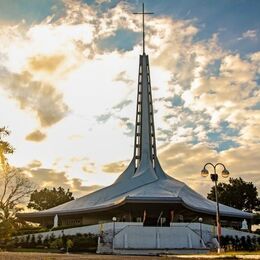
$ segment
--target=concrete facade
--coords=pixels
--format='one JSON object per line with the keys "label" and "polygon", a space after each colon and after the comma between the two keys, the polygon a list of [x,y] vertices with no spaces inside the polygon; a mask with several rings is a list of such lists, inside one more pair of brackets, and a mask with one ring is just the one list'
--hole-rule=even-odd
{"label": "concrete facade", "polygon": [[[143,223],[131,222],[112,222],[108,223],[80,227],[53,231],[34,234],[36,239],[40,235],[43,240],[46,236],[50,237],[52,234],[57,238],[63,235],[72,235],[88,233],[99,235],[98,253],[139,254],[144,253],[142,254],[175,253],[179,252],[196,253],[206,252],[211,248],[217,246],[212,239],[216,237],[216,231],[214,226],[200,223],[171,223],[171,227],[144,227]],[[226,228],[222,228],[222,235],[239,236],[237,237],[247,236],[254,237],[254,234]]]}

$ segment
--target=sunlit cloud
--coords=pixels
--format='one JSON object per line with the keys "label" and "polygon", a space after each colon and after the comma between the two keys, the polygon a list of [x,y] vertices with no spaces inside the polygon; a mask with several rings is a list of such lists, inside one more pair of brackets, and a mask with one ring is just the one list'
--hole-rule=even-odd
{"label": "sunlit cloud", "polygon": [[42,163],[38,160],[33,160],[29,165],[28,163],[28,168],[32,169],[33,168],[38,168],[42,166]]}
{"label": "sunlit cloud", "polygon": [[[120,2],[113,4],[108,1],[99,1],[91,6],[79,0],[63,1],[62,12],[57,6],[52,8],[45,18],[30,24],[25,21],[0,23],[0,72],[1,76],[0,89],[0,102],[13,113],[1,117],[0,124],[12,126],[13,144],[17,149],[11,160],[13,164],[27,168],[35,182],[50,187],[64,182],[65,187],[70,187],[78,196],[112,183],[125,168],[132,157],[138,71],[138,59],[141,52],[141,17],[132,14],[137,7],[131,2]],[[196,19],[178,18],[174,15],[157,14],[146,17],[146,51],[149,55],[154,105],[156,133],[160,159],[166,172],[205,194],[211,184],[210,180],[206,181],[196,177],[205,161],[222,161],[230,167],[233,177],[241,176],[260,185],[257,170],[259,134],[260,130],[260,93],[259,89],[260,59],[260,52],[253,50],[245,55],[225,48],[221,42],[221,34],[225,30],[217,30],[205,38],[199,38],[207,30],[198,23]],[[251,27],[240,33],[243,42],[256,42],[258,31]]]}
{"label": "sunlit cloud", "polygon": [[128,162],[124,161],[120,161],[118,162],[113,162],[102,166],[102,170],[105,172],[110,173],[122,173],[125,169],[127,165]]}
{"label": "sunlit cloud", "polygon": [[62,98],[62,94],[57,91],[53,86],[47,83],[32,80],[32,75],[28,72],[24,72],[21,74],[11,74],[7,80],[6,90],[10,93],[10,98],[15,99],[18,103],[21,109],[28,110],[36,114],[41,126],[45,127],[50,126],[56,123],[66,116],[69,110],[68,106],[64,103]]}
{"label": "sunlit cloud", "polygon": [[64,60],[65,57],[61,55],[56,55],[52,56],[39,56],[33,57],[29,59],[29,66],[32,70],[37,71],[45,71],[49,73],[53,72],[61,65]]}
{"label": "sunlit cloud", "polygon": [[68,178],[65,172],[58,172],[54,170],[45,168],[40,168],[32,166],[23,169],[30,178],[31,181],[36,184],[36,188],[38,189],[47,188],[51,189],[54,187],[62,187],[66,189],[70,189],[70,190],[76,198],[85,195],[98,189],[102,188],[102,186],[98,185],[91,185],[87,186],[82,183],[82,180],[75,178],[72,179]]}
{"label": "sunlit cloud", "polygon": [[43,133],[39,130],[35,130],[35,131],[27,135],[25,139],[29,141],[37,142],[41,142],[42,141],[46,138],[46,134]]}
{"label": "sunlit cloud", "polygon": [[116,81],[121,81],[127,84],[132,84],[134,83],[133,80],[132,81],[129,77],[128,79],[127,72],[125,71],[120,72],[117,76],[116,74],[116,77],[113,79]]}
{"label": "sunlit cloud", "polygon": [[[257,166],[260,159],[259,153],[256,151],[260,148],[259,145],[253,145],[231,149],[218,153],[210,148],[206,144],[190,145],[186,143],[178,143],[176,144],[171,144],[164,147],[159,150],[159,157],[161,160],[162,165],[167,173],[171,175],[171,176],[180,180],[195,188],[205,195],[209,190],[212,185],[210,178],[206,179],[200,176],[200,172],[206,162],[211,162],[215,163],[219,162],[223,162],[230,171],[230,177],[235,178],[241,177],[249,181],[253,180],[254,184],[258,187],[260,186],[259,171]],[[220,174],[220,182],[226,182],[227,180],[223,179]],[[221,168],[217,171],[222,172]],[[210,171],[214,170],[209,168]]]}

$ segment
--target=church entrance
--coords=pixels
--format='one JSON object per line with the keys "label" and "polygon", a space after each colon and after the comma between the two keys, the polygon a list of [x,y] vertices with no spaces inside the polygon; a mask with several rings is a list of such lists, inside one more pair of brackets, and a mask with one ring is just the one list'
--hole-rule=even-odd
{"label": "church entrance", "polygon": [[155,216],[154,211],[152,214],[146,213],[146,210],[144,213],[144,217],[143,226],[152,226],[169,227],[170,225],[170,216],[169,216],[162,211],[158,213]]}
{"label": "church entrance", "polygon": [[165,226],[163,227],[168,226],[169,228],[170,224],[170,221],[167,221],[167,218],[161,218],[158,222],[158,219],[156,218],[151,217],[147,217],[145,221],[143,222],[143,226]]}

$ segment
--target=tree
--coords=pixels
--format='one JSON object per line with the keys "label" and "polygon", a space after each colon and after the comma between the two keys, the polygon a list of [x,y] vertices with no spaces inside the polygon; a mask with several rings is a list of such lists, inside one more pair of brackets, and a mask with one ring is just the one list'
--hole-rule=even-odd
{"label": "tree", "polygon": [[22,209],[18,205],[23,202],[26,197],[34,190],[34,186],[29,180],[23,173],[21,169],[10,166],[6,157],[6,154],[10,154],[14,152],[14,148],[7,141],[3,140],[4,137],[9,135],[11,132],[4,127],[0,129],[0,220],[7,220],[15,218],[16,212]]}
{"label": "tree", "polygon": [[29,179],[23,174],[21,170],[9,166],[4,168],[6,169],[0,173],[0,220],[9,220],[14,219],[17,212],[23,210],[19,205],[32,193],[35,188]]}
{"label": "tree", "polygon": [[54,189],[49,189],[45,188],[41,190],[40,191],[36,190],[31,194],[30,199],[30,200],[27,206],[28,208],[32,208],[38,210],[45,210],[59,205],[69,201],[74,200],[74,197],[72,196],[72,192],[69,191],[69,188],[66,192],[62,187],[57,188],[59,189],[53,188]]}
{"label": "tree", "polygon": [[[247,182],[245,181],[241,178],[230,178],[228,183],[218,183],[218,196],[219,202],[232,207],[242,210],[250,212],[254,211],[258,211],[260,206],[260,199],[258,198],[258,194],[257,189],[253,184],[252,182]],[[215,190],[214,186],[213,186],[207,196],[207,198],[212,200],[215,201]]]}
{"label": "tree", "polygon": [[10,166],[6,157],[7,154],[11,154],[14,152],[14,148],[8,142],[2,139],[10,134],[9,130],[4,127],[0,129],[0,230],[1,240],[5,241],[8,239],[19,223],[19,221],[16,217],[16,213],[22,209],[19,205],[28,197],[31,192],[35,189],[34,186],[21,170],[17,168]]}
{"label": "tree", "polygon": [[4,137],[9,135],[10,133],[10,132],[6,127],[2,127],[1,129],[0,127],[0,165],[3,167],[5,165],[6,159],[5,155],[8,154],[12,154],[14,151],[14,149],[7,141],[3,140]]}

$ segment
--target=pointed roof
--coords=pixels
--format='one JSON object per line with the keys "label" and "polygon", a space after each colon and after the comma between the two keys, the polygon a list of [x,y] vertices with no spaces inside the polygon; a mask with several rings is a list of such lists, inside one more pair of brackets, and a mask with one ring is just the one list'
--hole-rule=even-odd
{"label": "pointed roof", "polygon": [[[136,123],[134,143],[134,155],[132,160],[127,168],[112,185],[77,199],[47,210],[36,212],[19,214],[22,218],[31,220],[35,218],[59,215],[72,215],[82,213],[87,213],[107,210],[124,204],[130,202],[178,203],[185,207],[194,211],[214,215],[216,211],[216,206],[214,202],[205,198],[193,190],[184,183],[177,180],[169,176],[163,171],[157,158],[155,132],[153,113],[151,85],[150,77],[148,56],[144,54],[140,56],[138,82],[137,100]],[[220,204],[220,212],[221,216],[226,216],[242,218],[252,218],[251,214]]]}
{"label": "pointed roof", "polygon": [[[27,213],[21,214],[27,218],[34,217],[55,216],[56,214],[61,215],[70,215],[94,212],[108,210],[112,208],[120,206],[129,202],[179,203],[191,210],[198,212],[215,215],[216,210],[216,206],[214,202],[205,198],[193,190],[184,183],[177,180],[165,174],[161,168],[159,167],[155,169],[148,165],[146,167],[142,167],[137,171],[138,175],[133,174],[134,172],[134,161],[132,161],[126,170],[115,183],[107,187],[77,199],[50,209],[39,212]],[[220,204],[220,210],[221,216],[244,218],[251,218],[252,214],[248,213]]]}

